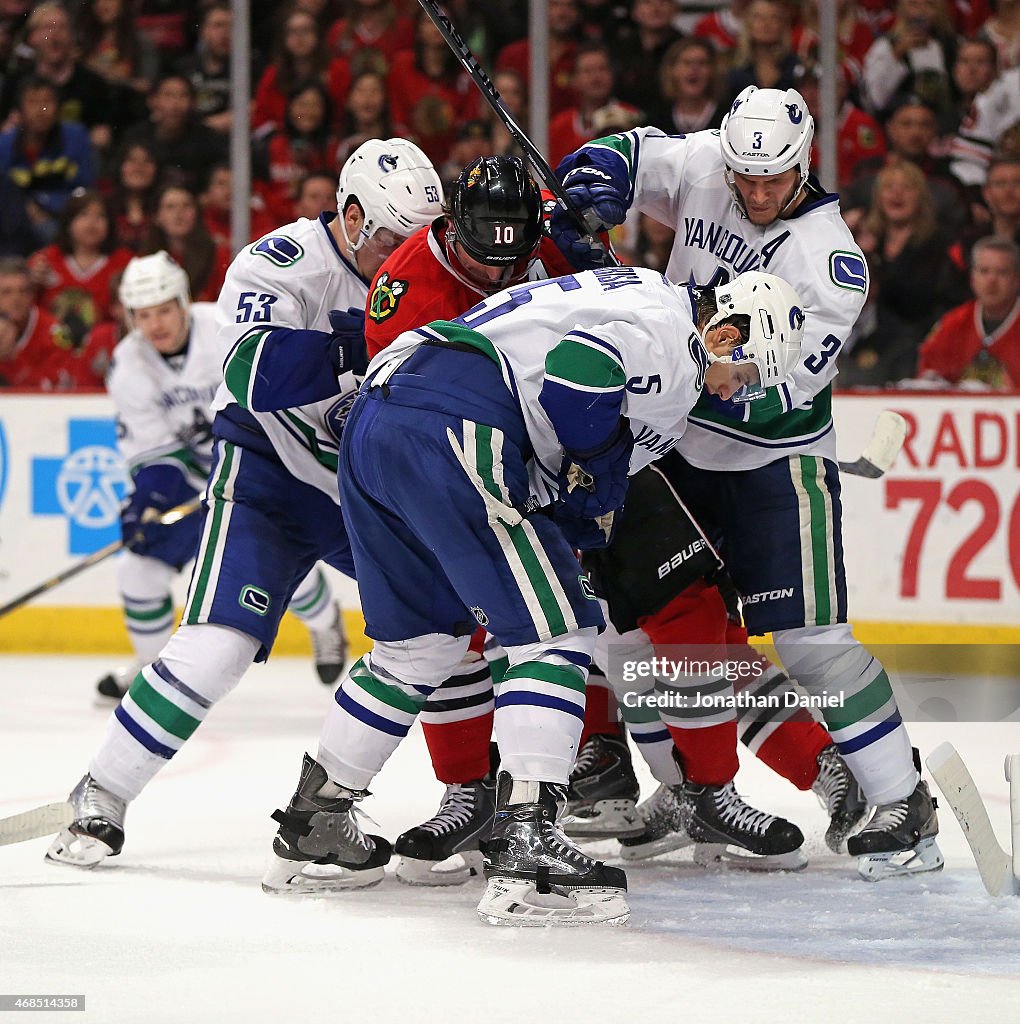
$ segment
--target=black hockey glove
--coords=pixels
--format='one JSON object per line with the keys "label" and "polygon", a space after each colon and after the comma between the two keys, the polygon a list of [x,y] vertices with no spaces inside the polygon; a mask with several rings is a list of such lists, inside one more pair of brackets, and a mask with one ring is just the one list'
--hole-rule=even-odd
{"label": "black hockey glove", "polygon": [[621,418],[619,430],[607,441],[598,448],[585,452],[567,452],[560,473],[559,501],[567,511],[579,518],[594,519],[620,508],[626,499],[630,461],[634,440],[626,420]]}
{"label": "black hockey glove", "polygon": [[363,377],[367,369],[369,359],[365,337],[365,312],[363,308],[349,307],[347,311],[331,310],[328,315],[333,334],[330,349],[330,359],[337,377],[346,372],[351,372],[358,377]]}

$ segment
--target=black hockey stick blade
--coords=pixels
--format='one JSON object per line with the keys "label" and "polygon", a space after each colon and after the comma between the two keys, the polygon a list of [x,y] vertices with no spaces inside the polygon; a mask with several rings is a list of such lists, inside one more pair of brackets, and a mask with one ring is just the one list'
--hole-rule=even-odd
{"label": "black hockey stick blade", "polygon": [[880,478],[892,467],[905,441],[907,430],[906,420],[899,414],[889,410],[884,410],[879,414],[870,440],[859,458],[852,462],[839,461],[838,465],[841,472],[862,477],[874,479]]}

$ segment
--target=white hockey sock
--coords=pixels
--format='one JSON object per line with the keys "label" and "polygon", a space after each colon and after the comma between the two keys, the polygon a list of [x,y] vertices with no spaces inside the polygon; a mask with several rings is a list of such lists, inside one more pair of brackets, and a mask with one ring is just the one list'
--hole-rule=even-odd
{"label": "white hockey sock", "polygon": [[299,585],[292,598],[288,607],[295,615],[310,631],[319,632],[327,629],[332,626],[335,612],[335,601],[330,583],[320,568],[316,566]]}
{"label": "white hockey sock", "polygon": [[175,618],[170,582],[176,573],[172,567],[156,559],[137,555],[130,551],[124,551],[119,560],[117,568],[118,583],[126,626],[138,664],[144,664],[155,659],[172,635]]}
{"label": "white hockey sock", "polygon": [[182,626],[173,636],[157,660],[143,668],[107,724],[105,735],[89,765],[89,773],[103,786],[127,800],[134,799],[201,724],[213,705],[232,690],[254,659],[260,642],[234,629],[210,624]]}

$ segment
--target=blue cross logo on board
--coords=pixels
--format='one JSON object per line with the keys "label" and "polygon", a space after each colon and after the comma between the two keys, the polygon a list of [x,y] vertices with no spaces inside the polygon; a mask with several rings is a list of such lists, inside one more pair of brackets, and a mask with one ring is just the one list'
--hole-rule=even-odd
{"label": "blue cross logo on board", "polygon": [[2,421],[0,423],[0,506],[2,506],[6,488],[9,462],[6,437]]}
{"label": "blue cross logo on board", "polygon": [[119,514],[121,502],[128,485],[128,474],[116,442],[116,428],[113,419],[70,419],[68,433],[68,454],[62,457],[37,457],[32,459],[32,512],[36,515],[59,515],[67,518],[69,526],[69,554],[87,555],[120,537]]}

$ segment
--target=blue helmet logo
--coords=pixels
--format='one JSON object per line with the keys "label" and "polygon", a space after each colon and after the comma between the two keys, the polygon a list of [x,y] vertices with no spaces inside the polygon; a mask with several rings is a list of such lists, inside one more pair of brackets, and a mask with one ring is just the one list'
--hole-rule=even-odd
{"label": "blue helmet logo", "polygon": [[387,173],[397,168],[398,159],[395,155],[389,154],[384,154],[378,158],[378,165],[381,171]]}
{"label": "blue helmet logo", "polygon": [[800,124],[803,119],[803,112],[797,103],[785,104],[791,122],[794,124]]}
{"label": "blue helmet logo", "polygon": [[789,317],[790,327],[795,330],[803,327],[805,320],[805,316],[802,310],[796,306],[790,307]]}

